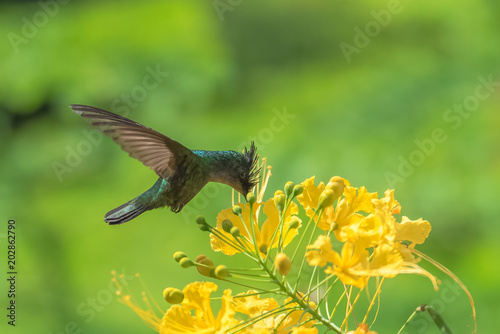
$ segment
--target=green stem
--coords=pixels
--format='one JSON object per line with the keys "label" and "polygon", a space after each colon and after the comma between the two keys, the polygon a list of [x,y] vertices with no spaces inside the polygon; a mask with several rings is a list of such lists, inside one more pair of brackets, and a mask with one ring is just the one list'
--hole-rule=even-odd
{"label": "green stem", "polygon": [[[239,294],[235,296],[233,296],[233,300],[235,298],[242,298],[251,296],[264,294],[268,293],[283,294],[284,294],[282,291],[277,288],[277,289],[265,291],[251,293],[243,294]],[[219,298],[220,299],[223,297]]]}
{"label": "green stem", "polygon": [[[266,318],[285,311],[296,309],[294,308],[286,308],[283,306],[277,308],[260,315],[250,319],[233,327],[229,329],[228,333],[235,333],[256,323]],[[234,332],[230,330],[235,330]]]}
{"label": "green stem", "polygon": [[249,219],[251,227],[252,235],[252,243],[255,247],[255,254],[256,258],[260,260],[261,259],[259,251],[260,251],[258,245],[256,238],[255,228],[253,218],[253,205],[254,204],[250,203],[250,214],[249,212],[250,217]]}
{"label": "green stem", "polygon": [[[297,290],[298,286],[300,280],[303,267],[306,259],[305,254],[304,255],[302,259],[301,264],[299,269],[299,273],[297,279],[295,283],[295,288],[293,289]],[[319,224],[315,223],[312,232],[310,235],[308,245],[312,244],[311,243],[318,225]],[[324,210],[320,210],[318,215],[317,213],[318,218],[318,223]],[[300,247],[300,243],[297,247],[298,248]],[[315,276],[311,276],[311,280],[313,277]],[[302,238],[301,241],[299,242],[302,242]],[[315,212],[316,214],[317,212],[317,211]]]}
{"label": "green stem", "polygon": [[293,263],[302,242],[305,235],[308,230],[310,225],[313,220],[314,216],[317,213],[314,213],[312,217],[311,216],[309,220],[307,223],[304,231],[303,232],[299,241],[299,243],[296,247],[293,255],[291,259],[292,264]]}
{"label": "green stem", "polygon": [[335,313],[342,300],[347,293],[347,290],[344,290],[343,294],[341,296],[338,300],[334,308],[333,309],[331,314],[329,318],[330,322],[332,320]]}
{"label": "green stem", "polygon": [[298,298],[294,288],[293,291],[289,285],[284,285],[267,267],[260,259],[260,263],[262,267],[269,275],[280,288],[283,291],[296,303],[300,306],[301,309],[307,312],[316,320],[324,325],[328,328],[339,334],[344,334],[344,332],[338,327],[327,319],[321,315],[315,310],[312,309],[309,304],[305,302],[302,298]]}
{"label": "green stem", "polygon": [[[260,282],[265,283],[273,283],[273,281],[260,279],[244,276],[237,275],[231,274],[231,277],[242,279],[250,281]],[[265,277],[269,277],[267,276],[262,276]]]}
{"label": "green stem", "polygon": [[[323,296],[318,302],[318,307],[322,304],[324,300],[326,300],[327,297],[330,291],[334,286],[337,281],[338,281],[338,276],[335,281],[331,284],[330,285],[323,295]],[[313,290],[314,290],[318,289],[320,285],[324,282],[326,283],[327,279],[328,279],[334,276],[335,275],[332,275],[328,277],[314,288]]]}
{"label": "green stem", "polygon": [[414,311],[403,325],[399,331],[398,330],[397,334],[400,334],[410,321],[414,318],[418,311],[418,310],[419,309],[415,310]]}
{"label": "green stem", "polygon": [[[246,252],[246,248],[242,245],[245,248],[239,248],[237,244],[236,244],[231,240],[226,237],[220,232],[215,228],[212,227],[210,231],[213,235],[220,239],[227,244],[232,247],[239,252],[248,256],[250,255]],[[238,242],[240,241],[238,240],[237,240]]]}
{"label": "green stem", "polygon": [[234,274],[239,276],[250,277],[267,278],[269,278],[269,276],[264,274],[254,274],[244,273],[236,271],[229,269],[228,271],[235,277],[237,277],[232,274]]}
{"label": "green stem", "polygon": [[[252,286],[237,282],[237,281],[230,280],[226,278],[226,279],[222,280],[224,281],[241,286],[254,290],[260,290],[254,286]],[[261,293],[267,293],[273,290],[262,290],[263,292]]]}
{"label": "green stem", "polygon": [[291,197],[286,201],[282,216],[280,220],[279,227],[279,239],[278,252],[283,252],[284,248],[284,240],[282,236],[283,227],[284,223],[284,218],[289,207],[293,200],[293,198]]}

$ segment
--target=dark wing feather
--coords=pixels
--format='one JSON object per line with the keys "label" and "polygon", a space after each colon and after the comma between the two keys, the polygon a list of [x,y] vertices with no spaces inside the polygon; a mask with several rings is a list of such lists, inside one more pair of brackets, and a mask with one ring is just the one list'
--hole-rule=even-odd
{"label": "dark wing feather", "polygon": [[178,167],[183,160],[195,154],[181,144],[159,133],[152,129],[126,118],[104,110],[84,105],[71,105],[72,110],[89,121],[94,126],[100,130],[107,136],[113,139],[125,151],[132,157],[137,159],[157,173],[160,177],[167,178],[173,176]]}

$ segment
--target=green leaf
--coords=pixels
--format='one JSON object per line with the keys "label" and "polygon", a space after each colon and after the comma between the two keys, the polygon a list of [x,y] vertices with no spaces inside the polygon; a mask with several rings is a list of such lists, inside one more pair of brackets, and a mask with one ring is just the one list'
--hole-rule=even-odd
{"label": "green leaf", "polygon": [[452,334],[452,332],[448,325],[446,323],[441,315],[436,309],[431,306],[427,305],[423,305],[424,311],[427,311],[432,319],[443,334]]}

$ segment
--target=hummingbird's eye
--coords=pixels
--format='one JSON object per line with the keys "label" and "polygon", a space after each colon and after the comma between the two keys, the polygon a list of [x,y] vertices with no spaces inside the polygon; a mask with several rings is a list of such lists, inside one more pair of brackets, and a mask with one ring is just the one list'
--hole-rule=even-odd
{"label": "hummingbird's eye", "polygon": [[241,171],[240,176],[241,179],[245,179],[246,174],[243,172],[242,173]]}

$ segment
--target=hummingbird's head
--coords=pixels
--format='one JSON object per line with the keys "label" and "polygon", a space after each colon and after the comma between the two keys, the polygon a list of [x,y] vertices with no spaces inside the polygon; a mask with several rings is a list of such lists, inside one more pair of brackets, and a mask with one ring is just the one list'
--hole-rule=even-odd
{"label": "hummingbird's head", "polygon": [[240,165],[237,171],[239,176],[237,176],[239,183],[236,190],[245,196],[253,189],[258,182],[258,177],[260,170],[257,166],[258,159],[259,157],[256,152],[256,147],[253,141],[251,143],[250,149],[245,148],[244,152],[241,159]]}

